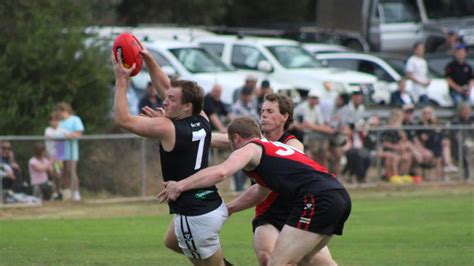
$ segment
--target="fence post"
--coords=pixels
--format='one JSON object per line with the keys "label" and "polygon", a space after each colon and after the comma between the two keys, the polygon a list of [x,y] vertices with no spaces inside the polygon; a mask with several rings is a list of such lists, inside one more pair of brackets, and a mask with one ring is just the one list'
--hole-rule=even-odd
{"label": "fence post", "polygon": [[[3,195],[3,178],[0,178],[0,205],[3,205],[4,198]],[[2,147],[3,146],[3,140],[0,144],[1,144],[2,144],[2,145],[0,145],[0,154],[3,154]],[[0,164],[3,164],[3,158],[0,158]]]}
{"label": "fence post", "polygon": [[[376,157],[375,155],[376,161],[377,175],[377,179],[379,179],[380,179],[381,175],[381,160],[380,156],[377,155],[379,147],[381,146],[381,130],[377,130],[377,135],[375,151],[376,149]],[[387,178],[389,178],[388,176]],[[377,180],[379,181],[381,180]]]}
{"label": "fence post", "polygon": [[458,158],[459,170],[460,180],[463,181],[465,177],[464,176],[464,166],[465,168],[464,161],[464,140],[464,132],[463,130],[459,130],[459,133],[457,134],[458,138]]}
{"label": "fence post", "polygon": [[142,197],[145,197],[146,191],[146,177],[145,173],[146,165],[146,156],[145,152],[146,144],[145,146],[146,139],[142,137],[141,139],[140,137],[140,173],[142,184],[142,189],[141,187],[142,193]]}

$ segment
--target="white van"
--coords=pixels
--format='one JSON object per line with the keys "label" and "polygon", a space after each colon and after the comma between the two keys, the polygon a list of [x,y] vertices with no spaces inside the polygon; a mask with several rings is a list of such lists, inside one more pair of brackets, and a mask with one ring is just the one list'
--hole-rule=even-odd
{"label": "white van", "polygon": [[375,76],[358,72],[335,68],[326,68],[308,52],[300,46],[298,42],[290,40],[273,38],[268,38],[225,36],[215,36],[211,37],[196,38],[196,41],[200,46],[220,57],[224,62],[233,66],[244,73],[264,73],[269,79],[284,83],[288,83],[299,90],[303,94],[307,94],[308,90],[315,89],[320,90],[322,95],[328,95],[328,88],[331,89],[331,96],[338,93],[344,92],[349,93],[353,91],[361,89],[368,94],[374,91],[377,80]]}

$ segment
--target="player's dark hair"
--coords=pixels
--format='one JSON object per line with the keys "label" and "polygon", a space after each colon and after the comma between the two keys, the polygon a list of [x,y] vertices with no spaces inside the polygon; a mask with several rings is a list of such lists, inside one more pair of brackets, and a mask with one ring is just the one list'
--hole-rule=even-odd
{"label": "player's dark hair", "polygon": [[198,114],[202,111],[203,107],[204,99],[204,94],[203,90],[196,82],[192,81],[185,80],[171,79],[171,86],[177,88],[177,87],[181,88],[182,93],[181,104],[191,103],[193,107],[193,112],[192,110],[193,115]]}
{"label": "player's dark hair", "polygon": [[231,135],[237,134],[244,138],[248,139],[249,138],[260,138],[261,136],[259,125],[257,123],[254,119],[248,116],[242,116],[244,117],[239,117],[232,120],[227,129],[228,133],[228,136],[233,136]]}
{"label": "player's dark hair", "polygon": [[286,113],[288,114],[288,118],[286,122],[285,121],[284,129],[287,130],[293,121],[293,102],[288,96],[272,93],[265,96],[265,101],[275,102],[278,103],[279,110],[280,114],[284,115]]}

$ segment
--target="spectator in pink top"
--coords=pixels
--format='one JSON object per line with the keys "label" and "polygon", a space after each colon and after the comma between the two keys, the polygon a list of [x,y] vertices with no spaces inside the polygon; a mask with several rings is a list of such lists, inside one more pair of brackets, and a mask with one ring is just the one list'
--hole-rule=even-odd
{"label": "spectator in pink top", "polygon": [[48,174],[54,174],[52,165],[51,161],[47,158],[46,153],[45,145],[39,142],[34,144],[34,155],[29,161],[28,167],[29,169],[31,184],[33,187],[33,195],[39,198],[44,199],[49,199],[51,192],[48,182],[49,181]]}

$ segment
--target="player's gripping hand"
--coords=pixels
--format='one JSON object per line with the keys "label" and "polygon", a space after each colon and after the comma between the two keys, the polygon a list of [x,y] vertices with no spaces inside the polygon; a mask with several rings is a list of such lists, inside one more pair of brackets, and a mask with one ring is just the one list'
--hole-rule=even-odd
{"label": "player's gripping hand", "polygon": [[142,116],[153,118],[156,117],[165,117],[165,111],[163,108],[159,107],[155,109],[155,110],[147,106],[146,106],[142,108],[142,112],[139,114]]}
{"label": "player's gripping hand", "polygon": [[158,199],[160,203],[175,201],[180,195],[182,191],[181,190],[179,186],[179,183],[174,181],[166,181],[168,182],[163,182],[164,186],[164,188],[158,195]]}
{"label": "player's gripping hand", "polygon": [[114,73],[116,80],[127,80],[130,78],[131,74],[134,70],[136,66],[135,62],[130,68],[125,68],[123,65],[123,63],[120,57],[118,57],[117,61],[114,55],[112,51],[111,54],[111,58],[112,64],[114,68]]}

